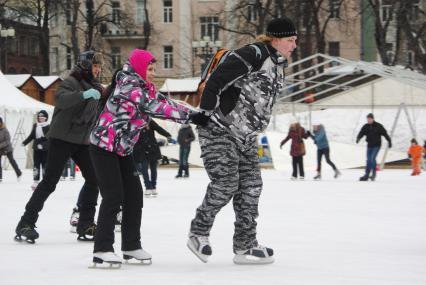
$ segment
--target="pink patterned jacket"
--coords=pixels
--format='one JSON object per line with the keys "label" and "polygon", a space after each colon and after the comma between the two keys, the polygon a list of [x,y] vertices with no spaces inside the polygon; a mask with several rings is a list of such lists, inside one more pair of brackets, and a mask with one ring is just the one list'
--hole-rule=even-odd
{"label": "pink patterned jacket", "polygon": [[186,107],[175,102],[169,99],[160,93],[150,93],[144,80],[127,64],[125,64],[122,71],[117,74],[116,79],[116,88],[108,99],[91,133],[90,140],[91,144],[108,151],[113,152],[121,156],[125,156],[129,155],[133,152],[133,148],[139,137],[141,129],[149,123],[151,117],[166,119],[182,123],[186,121],[191,111]]}

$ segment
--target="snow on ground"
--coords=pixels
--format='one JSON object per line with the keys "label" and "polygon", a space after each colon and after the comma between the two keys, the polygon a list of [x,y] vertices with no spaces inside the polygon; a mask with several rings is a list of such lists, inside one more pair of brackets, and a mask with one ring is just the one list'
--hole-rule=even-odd
{"label": "snow on ground", "polygon": [[[31,173],[26,170],[23,181],[18,183],[12,171],[6,171],[0,190],[1,207],[0,250],[3,256],[0,268],[0,284],[115,284],[221,284],[364,285],[397,285],[426,284],[426,192],[425,187],[426,175],[411,178],[408,170],[389,170],[379,173],[379,180],[374,183],[363,183],[355,181],[361,174],[361,170],[345,170],[341,179],[333,180],[329,171],[325,171],[325,180],[318,182],[311,181],[312,171],[308,173],[309,181],[289,181],[290,171],[263,171],[264,191],[261,199],[258,232],[258,238],[261,243],[273,247],[276,253],[276,264],[261,266],[237,266],[232,263],[232,239],[234,214],[229,204],[217,217],[211,236],[213,255],[207,265],[202,263],[185,247],[189,224],[204,194],[208,180],[204,170],[194,170],[190,180],[174,180],[175,169],[160,169],[159,174],[159,184],[160,196],[156,199],[145,199],[142,233],[144,247],[153,254],[153,265],[148,267],[123,265],[122,270],[95,270],[86,268],[91,262],[92,243],[76,242],[76,236],[69,232],[68,220],[83,180],[60,182],[56,191],[47,202],[37,225],[41,236],[35,245],[13,242],[14,229],[30,195]],[[120,249],[118,236],[115,250]]]}

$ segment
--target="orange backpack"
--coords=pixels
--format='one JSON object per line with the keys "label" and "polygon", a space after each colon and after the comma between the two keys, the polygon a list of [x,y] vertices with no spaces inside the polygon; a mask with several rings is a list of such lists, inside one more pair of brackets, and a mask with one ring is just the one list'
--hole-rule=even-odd
{"label": "orange backpack", "polygon": [[230,50],[224,49],[219,49],[214,55],[206,67],[203,71],[201,75],[201,80],[197,88],[197,95],[202,96],[206,83],[210,76],[213,72],[226,58],[230,52]]}

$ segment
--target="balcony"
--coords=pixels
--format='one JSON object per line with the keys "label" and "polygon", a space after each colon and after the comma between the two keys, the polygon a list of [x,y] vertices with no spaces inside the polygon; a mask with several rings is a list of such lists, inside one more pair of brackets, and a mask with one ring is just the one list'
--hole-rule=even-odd
{"label": "balcony", "polygon": [[113,27],[109,27],[106,25],[102,25],[101,28],[101,34],[103,38],[110,41],[119,40],[145,40],[146,36],[136,30],[130,30],[122,28]]}

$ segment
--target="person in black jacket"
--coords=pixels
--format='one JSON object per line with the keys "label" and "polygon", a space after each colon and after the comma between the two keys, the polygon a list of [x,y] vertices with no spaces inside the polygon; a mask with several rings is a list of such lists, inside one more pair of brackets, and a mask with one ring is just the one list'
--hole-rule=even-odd
{"label": "person in black jacket", "polygon": [[33,193],[25,208],[25,211],[16,228],[16,240],[21,241],[23,236],[31,244],[40,236],[35,229],[35,224],[46,200],[55,189],[67,161],[71,157],[79,167],[86,182],[81,190],[77,204],[80,212],[77,230],[79,240],[93,240],[96,228],[94,219],[99,191],[93,166],[89,154],[89,135],[96,118],[97,105],[103,89],[97,79],[100,73],[102,64],[102,55],[93,51],[87,51],[80,54],[77,64],[71,72],[70,76],[61,83],[55,95],[55,107],[48,134],[49,148],[45,175]]}
{"label": "person in black jacket", "polygon": [[[145,196],[157,196],[158,193],[156,188],[157,182],[157,174],[158,160],[162,157],[159,146],[156,139],[155,135],[155,131],[156,132],[165,137],[171,142],[171,134],[161,127],[152,119],[147,127],[142,129],[138,141],[133,150],[134,161],[135,161],[137,170],[142,173],[146,190],[145,191]],[[151,176],[149,174],[148,170],[150,168]]]}
{"label": "person in black jacket", "polygon": [[48,144],[47,134],[49,130],[48,113],[44,110],[42,110],[37,113],[37,122],[33,126],[30,135],[21,143],[25,146],[33,141],[33,182],[32,189],[34,190],[37,186],[41,176],[41,173],[45,174],[46,164],[47,162]]}
{"label": "person in black jacket", "polygon": [[[182,124],[182,125],[179,131],[177,140],[180,146],[179,157],[179,169],[176,178],[181,178],[183,177],[188,178],[189,176],[189,165],[188,160],[190,152],[191,147],[191,143],[195,140],[195,136],[191,126],[189,125],[191,124]],[[184,175],[182,176],[183,171]]]}
{"label": "person in black jacket", "polygon": [[[365,176],[360,177],[360,181],[366,181],[370,179],[374,181],[376,177],[376,158],[381,147],[381,137],[384,136],[388,142],[389,148],[393,147],[392,146],[392,142],[385,128],[379,123],[374,120],[374,115],[371,113],[367,115],[367,123],[361,129],[357,137],[357,144],[365,135],[368,146],[367,147],[367,161],[365,171]],[[372,176],[370,177],[370,172],[372,172]]]}

